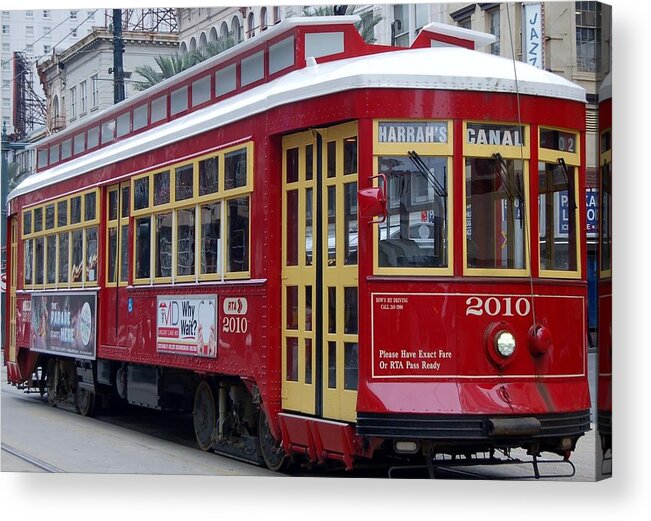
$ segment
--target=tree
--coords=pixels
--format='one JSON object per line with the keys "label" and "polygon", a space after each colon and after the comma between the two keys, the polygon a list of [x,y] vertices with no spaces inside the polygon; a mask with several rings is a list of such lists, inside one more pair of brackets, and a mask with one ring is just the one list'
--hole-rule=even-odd
{"label": "tree", "polygon": [[139,66],[135,68],[135,72],[141,75],[145,80],[134,83],[136,90],[142,91],[156,84],[196,65],[196,64],[206,60],[234,46],[236,42],[230,34],[228,37],[209,42],[207,46],[185,53],[180,54],[176,53],[170,56],[155,56],[155,60],[158,70],[149,65]]}
{"label": "tree", "polygon": [[375,37],[375,26],[382,20],[382,16],[376,14],[374,10],[352,5],[333,5],[331,6],[307,7],[302,11],[305,16],[337,16],[357,14],[362,18],[356,25],[356,26],[362,37],[368,43],[374,43],[378,40]]}

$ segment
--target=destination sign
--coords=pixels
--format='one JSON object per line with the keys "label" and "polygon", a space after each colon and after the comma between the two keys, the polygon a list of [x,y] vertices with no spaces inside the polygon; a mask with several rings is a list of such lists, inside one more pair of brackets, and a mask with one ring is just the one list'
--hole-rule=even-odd
{"label": "destination sign", "polygon": [[379,143],[448,143],[448,124],[444,121],[414,121],[404,122],[399,121],[395,122],[379,122],[378,139]]}
{"label": "destination sign", "polygon": [[472,145],[518,146],[524,146],[524,127],[516,125],[508,125],[477,123],[468,123],[466,133],[466,143]]}

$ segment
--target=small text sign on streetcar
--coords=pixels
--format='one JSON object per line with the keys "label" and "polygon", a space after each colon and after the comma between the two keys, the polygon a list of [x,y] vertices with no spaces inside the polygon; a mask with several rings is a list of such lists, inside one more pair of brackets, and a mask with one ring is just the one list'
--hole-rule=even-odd
{"label": "small text sign on streetcar", "polygon": [[162,353],[208,357],[215,358],[217,354],[217,306],[215,297],[203,296],[159,296],[157,300],[157,325],[156,340],[157,352]]}
{"label": "small text sign on streetcar", "polygon": [[444,121],[413,121],[405,122],[401,121],[387,122],[379,122],[378,129],[378,141],[381,143],[448,143],[448,124]]}

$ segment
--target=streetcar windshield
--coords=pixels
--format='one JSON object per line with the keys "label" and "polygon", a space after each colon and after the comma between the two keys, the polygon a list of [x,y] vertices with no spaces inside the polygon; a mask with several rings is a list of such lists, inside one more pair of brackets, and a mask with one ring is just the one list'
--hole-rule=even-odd
{"label": "streetcar windshield", "polygon": [[523,197],[523,164],[521,160],[494,158],[467,158],[465,178],[466,184],[466,230],[467,264],[468,268],[495,269],[524,269],[526,264],[525,247],[525,235]]}
{"label": "streetcar windshield", "polygon": [[447,222],[447,159],[442,157],[418,156],[420,166],[408,157],[400,156],[385,156],[379,158],[379,171],[386,176],[388,186],[386,190],[388,214],[386,221],[379,226],[379,267],[448,267]]}

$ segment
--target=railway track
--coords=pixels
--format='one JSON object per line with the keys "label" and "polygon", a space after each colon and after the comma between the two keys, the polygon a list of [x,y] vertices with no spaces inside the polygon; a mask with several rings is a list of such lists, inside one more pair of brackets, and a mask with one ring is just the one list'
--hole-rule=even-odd
{"label": "railway track", "polygon": [[15,448],[10,446],[5,443],[1,443],[1,450],[6,452],[40,469],[45,472],[50,473],[65,473],[65,471],[55,466],[49,464],[37,458]]}

